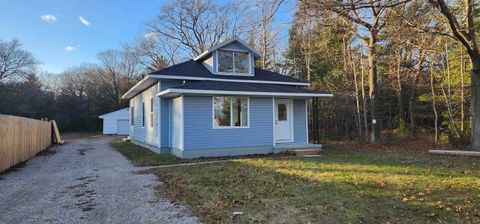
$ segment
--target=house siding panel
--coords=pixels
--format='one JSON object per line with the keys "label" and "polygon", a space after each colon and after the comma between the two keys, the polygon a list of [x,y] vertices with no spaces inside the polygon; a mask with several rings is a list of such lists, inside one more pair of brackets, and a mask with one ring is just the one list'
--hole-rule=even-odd
{"label": "house siding panel", "polygon": [[305,99],[300,99],[302,100],[294,100],[293,103],[294,128],[294,142],[297,143],[307,143],[307,139],[306,114]]}
{"label": "house siding panel", "polygon": [[212,125],[213,120],[212,107],[212,97],[208,96],[204,97],[188,96],[184,96],[184,113],[185,123],[184,136],[185,150],[213,149],[216,148],[241,147],[273,146],[272,98],[262,98],[250,97],[250,126],[247,128],[225,128],[215,129]]}
{"label": "house siding panel", "polygon": [[[171,114],[170,107],[172,99],[168,98],[159,98],[161,99],[160,110],[161,115],[160,124],[160,131],[161,147],[166,148],[171,147],[172,145],[171,136],[171,132],[170,128],[171,124],[170,118]],[[170,88],[178,86],[182,84],[182,81],[161,81],[160,84],[160,91]]]}
{"label": "house siding panel", "polygon": [[[137,96],[136,96],[130,100],[130,107],[133,106],[135,107],[134,112],[134,126],[130,128],[130,137],[132,140],[140,142],[147,145],[157,147],[159,144],[159,126],[158,122],[159,98],[155,96],[158,91],[158,85],[154,85]],[[153,96],[154,102],[154,114],[153,118],[154,126],[150,128],[150,115],[149,117],[150,109],[150,100]],[[145,127],[142,127],[142,102],[145,102]]]}
{"label": "house siding panel", "polygon": [[183,109],[184,111],[183,102],[183,98],[185,97],[178,97],[173,99],[172,99],[170,107],[171,109],[171,147],[174,148],[182,150],[184,149],[183,140],[184,136],[183,129],[184,116]]}

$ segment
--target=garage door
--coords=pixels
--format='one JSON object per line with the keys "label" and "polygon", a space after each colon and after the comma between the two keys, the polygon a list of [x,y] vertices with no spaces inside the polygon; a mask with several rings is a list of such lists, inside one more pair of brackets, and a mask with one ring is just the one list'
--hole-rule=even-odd
{"label": "garage door", "polygon": [[120,135],[128,135],[129,133],[129,121],[127,120],[117,120],[117,134]]}

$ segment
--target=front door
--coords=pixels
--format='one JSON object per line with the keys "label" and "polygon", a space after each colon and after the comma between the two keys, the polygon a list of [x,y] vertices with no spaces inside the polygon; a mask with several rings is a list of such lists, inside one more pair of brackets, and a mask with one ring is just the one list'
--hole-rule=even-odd
{"label": "front door", "polygon": [[293,120],[293,116],[292,101],[285,99],[275,99],[275,116],[274,120],[275,132],[275,142],[288,142],[293,140],[292,132]]}

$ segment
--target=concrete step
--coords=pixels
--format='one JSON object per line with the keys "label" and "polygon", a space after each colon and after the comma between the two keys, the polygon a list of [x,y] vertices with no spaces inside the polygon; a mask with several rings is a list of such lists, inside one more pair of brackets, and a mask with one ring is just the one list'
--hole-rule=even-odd
{"label": "concrete step", "polygon": [[301,149],[291,150],[291,152],[292,152],[297,156],[313,155],[317,155],[320,154],[321,150],[317,148],[318,149]]}

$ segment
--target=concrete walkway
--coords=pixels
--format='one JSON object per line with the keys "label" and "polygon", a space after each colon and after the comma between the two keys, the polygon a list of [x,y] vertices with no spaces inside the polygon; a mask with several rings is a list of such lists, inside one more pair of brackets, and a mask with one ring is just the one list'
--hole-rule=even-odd
{"label": "concrete walkway", "polygon": [[98,138],[88,138],[71,141],[65,145],[52,148],[58,152],[47,156],[38,156],[28,161],[26,166],[20,170],[0,176],[0,223],[199,223],[198,219],[185,206],[170,203],[167,199],[159,198],[153,189],[161,183],[154,174],[138,174],[139,168],[133,167],[130,162],[110,147],[108,143],[110,139],[105,137]]}

